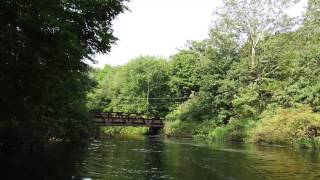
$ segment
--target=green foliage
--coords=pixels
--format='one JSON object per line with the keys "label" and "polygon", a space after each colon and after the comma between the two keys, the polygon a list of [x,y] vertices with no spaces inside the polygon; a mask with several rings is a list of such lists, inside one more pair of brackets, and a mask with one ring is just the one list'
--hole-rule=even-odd
{"label": "green foliage", "polygon": [[0,92],[1,120],[3,125],[0,130],[0,138],[13,135],[19,139],[23,139],[35,141],[46,141],[51,137],[66,137],[70,138],[82,136],[90,127],[86,117],[87,110],[85,105],[86,95],[94,83],[88,76],[89,66],[85,63],[85,59],[92,60],[91,56],[97,53],[104,53],[109,52],[111,45],[117,39],[112,35],[111,22],[115,17],[126,9],[122,0],[109,1],[105,0],[68,0],[38,1],[10,1],[6,0],[0,2],[0,81],[1,85]]}
{"label": "green foliage", "polygon": [[92,93],[88,95],[90,100],[88,104],[89,108],[94,111],[112,111],[135,112],[140,112],[162,116],[166,115],[170,108],[164,99],[158,99],[161,98],[168,98],[170,101],[169,75],[166,59],[149,56],[142,56],[132,60],[127,64],[121,67],[111,67],[107,66],[100,70],[97,69],[92,71],[92,75],[99,85],[97,87]]}
{"label": "green foliage", "polygon": [[200,56],[200,52],[202,48],[202,44],[197,42],[192,42],[189,46],[189,48],[181,51],[175,55],[171,57],[171,60],[169,65],[170,75],[170,84],[171,90],[176,96],[181,97],[186,97],[190,96],[192,92],[198,92],[200,84],[199,83],[202,73],[202,60]]}
{"label": "green foliage", "polygon": [[251,120],[232,120],[234,121],[230,121],[226,126],[218,127],[212,130],[209,135],[209,138],[215,141],[221,142],[226,141],[232,141],[241,142],[245,142],[249,135],[249,132],[252,127],[255,123],[255,121]]}
{"label": "green foliage", "polygon": [[194,130],[193,131],[193,136],[197,138],[206,139],[208,139],[210,137],[210,133],[211,133],[213,129],[217,128],[218,126],[216,122],[212,120],[206,120],[201,122],[196,125]]}
{"label": "green foliage", "polygon": [[166,117],[168,120],[172,120],[172,121],[176,120],[191,121],[198,121],[202,119],[201,114],[204,114],[202,113],[201,113],[202,107],[201,109],[202,104],[200,102],[198,97],[192,97],[192,98],[178,106],[175,110],[171,111]]}
{"label": "green foliage", "polygon": [[[301,117],[309,118],[309,114],[320,112],[320,57],[319,44],[320,40],[319,23],[319,4],[317,0],[310,0],[308,8],[302,25],[295,24],[296,29],[287,31],[295,20],[287,17],[284,10],[298,1],[278,1],[274,0],[266,2],[261,0],[244,1],[230,0],[224,0],[222,4],[223,8],[218,9],[216,22],[210,31],[209,37],[202,41],[193,41],[167,60],[162,58],[143,56],[131,60],[128,64],[118,67],[111,67],[107,66],[101,70],[93,70],[91,74],[98,83],[98,87],[87,96],[92,101],[87,105],[91,110],[108,111],[128,111],[149,113],[166,117],[167,121],[164,133],[169,136],[209,137],[218,141],[246,141],[252,137],[250,128],[261,127],[260,123],[267,123],[277,118],[261,118],[261,114],[271,108],[294,109],[306,104],[313,112],[301,113]],[[293,137],[293,139],[276,140],[275,143],[295,140],[299,144],[306,147],[317,146],[318,138]],[[298,128],[308,128],[308,123],[304,123]],[[289,121],[288,126],[296,126],[294,121]],[[157,96],[161,99],[152,99]],[[273,126],[269,126],[271,131]]]}
{"label": "green foliage", "polygon": [[209,135],[210,131],[216,127],[218,126],[212,121],[205,121],[201,122],[187,121],[175,120],[173,121],[166,121],[165,128],[164,126],[163,132],[166,136],[177,137],[188,137],[207,138]]}
{"label": "green foliage", "polygon": [[286,13],[284,10],[298,2],[295,0],[267,0],[269,1],[257,0],[242,1],[240,0],[223,0],[221,6],[215,10],[216,19],[215,23],[217,24],[215,28],[220,29],[221,32],[226,32],[233,35],[238,38],[240,43],[245,38],[246,43],[250,46],[251,54],[251,68],[254,68],[257,64],[256,53],[257,47],[262,40],[268,35],[286,31],[293,25],[292,20]]}
{"label": "green foliage", "polygon": [[112,136],[118,135],[122,136],[133,135],[145,135],[149,132],[149,128],[147,127],[105,127],[104,129],[103,127],[103,132],[105,135]]}
{"label": "green foliage", "polygon": [[312,112],[311,107],[302,106],[298,108],[284,109],[278,108],[265,111],[262,115],[262,118],[257,124],[251,131],[249,140],[250,142],[263,143],[288,144],[298,145],[302,147],[311,148],[319,148],[320,126],[320,114]]}
{"label": "green foliage", "polygon": [[[88,102],[87,105],[88,109],[92,111],[104,111],[104,106],[111,102],[112,101],[106,97],[111,96],[113,89],[111,88],[115,87],[111,84],[111,82],[109,78],[113,72],[114,74],[117,69],[115,68],[110,67],[112,66],[104,65],[106,66],[102,69],[91,69],[90,74],[91,78],[95,80],[97,84],[94,89],[90,91],[87,95]],[[107,88],[106,86],[107,82],[108,84]]]}
{"label": "green foliage", "polygon": [[[176,65],[179,61],[181,66],[182,62],[186,63],[185,67],[181,67],[175,69],[171,79],[175,79],[179,78],[181,82],[189,82],[189,88],[178,88],[172,80],[170,81],[170,85],[173,92],[179,92],[178,95],[189,96],[191,99],[183,103],[173,111],[168,117],[172,116],[176,116],[175,119],[188,120],[206,120],[213,118],[220,123],[226,121],[230,116],[231,100],[233,93],[234,83],[225,79],[229,69],[238,56],[237,49],[230,45],[235,43],[231,37],[222,35],[218,32],[212,31],[210,39],[199,42],[194,42],[185,50],[178,54],[179,59],[173,58],[170,64]],[[181,76],[180,72],[190,72],[185,76]],[[193,55],[191,56],[181,56],[183,54]],[[180,85],[184,83],[175,81]],[[191,57],[195,58],[195,60],[190,59]],[[187,89],[187,94],[185,90],[185,89]],[[189,67],[185,70],[183,69]]]}
{"label": "green foliage", "polygon": [[194,127],[197,123],[193,122],[184,122],[180,120],[176,120],[174,121],[167,121],[163,130],[163,131],[166,136],[175,137],[192,137],[192,134]]}
{"label": "green foliage", "polygon": [[304,28],[308,34],[309,32],[310,34],[310,35],[315,32],[320,32],[320,18],[319,20],[320,14],[320,4],[319,0],[308,0],[308,7],[307,12],[305,16]]}

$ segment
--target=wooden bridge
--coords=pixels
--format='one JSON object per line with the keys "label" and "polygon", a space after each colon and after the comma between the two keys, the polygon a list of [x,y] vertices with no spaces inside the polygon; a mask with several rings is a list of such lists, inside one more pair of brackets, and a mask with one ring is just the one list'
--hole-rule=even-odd
{"label": "wooden bridge", "polygon": [[162,128],[164,125],[163,120],[159,117],[151,117],[145,114],[141,113],[135,113],[115,112],[105,112],[101,113],[94,113],[94,120],[95,124],[102,126],[138,126],[153,127]]}

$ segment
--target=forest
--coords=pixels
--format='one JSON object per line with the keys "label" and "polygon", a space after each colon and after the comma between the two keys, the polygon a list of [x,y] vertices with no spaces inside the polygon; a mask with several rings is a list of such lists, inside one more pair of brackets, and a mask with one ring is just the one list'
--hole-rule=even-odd
{"label": "forest", "polygon": [[[302,18],[293,18],[286,15],[285,10],[292,5],[294,1],[247,1],[234,1],[224,0],[222,6],[215,11],[217,19],[211,28],[208,38],[201,41],[190,41],[175,54],[168,58],[145,55],[134,58],[124,65],[114,67],[107,65],[103,69],[92,68],[89,76],[97,82],[97,86],[88,95],[88,107],[91,111],[114,112],[141,112],[160,116],[166,119],[165,127],[162,133],[167,136],[188,137],[195,137],[218,141],[232,141],[254,143],[283,144],[292,145],[305,148],[320,148],[320,22],[320,2],[316,0],[309,0],[307,10]],[[106,132],[112,134],[138,134],[145,133],[147,129],[123,128],[106,128]]]}
{"label": "forest", "polygon": [[[88,62],[95,62],[94,55],[100,53],[108,53],[117,39],[113,34],[112,21],[121,13],[129,9],[125,5],[126,0],[112,0],[108,1],[94,0],[13,1],[5,0],[0,2],[0,79],[1,85],[0,107],[0,147],[20,145],[22,143],[38,144],[59,141],[70,141],[92,137],[96,131],[91,119],[90,112],[108,112],[112,111],[141,112],[160,116],[167,121],[162,133],[167,136],[195,137],[218,141],[232,141],[295,145],[306,148],[320,148],[320,4],[319,0],[309,0],[307,9],[302,18],[291,18],[284,11],[297,2],[293,0],[248,1],[230,0],[223,0],[221,6],[214,11],[215,20],[206,39],[199,41],[190,41],[175,54],[168,58],[146,55],[135,57],[126,65],[113,67],[108,65],[101,69],[91,67]],[[146,129],[114,128],[105,128],[106,132],[117,133],[126,132],[145,133]]]}

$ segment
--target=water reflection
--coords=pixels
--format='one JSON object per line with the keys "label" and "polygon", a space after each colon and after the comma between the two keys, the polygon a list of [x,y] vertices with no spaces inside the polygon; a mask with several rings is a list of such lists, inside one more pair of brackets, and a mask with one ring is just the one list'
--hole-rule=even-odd
{"label": "water reflection", "polygon": [[144,179],[151,179],[155,180],[162,179],[167,179],[169,178],[168,174],[167,176],[165,170],[165,165],[163,164],[164,154],[165,145],[163,141],[160,141],[156,138],[147,138],[146,140],[145,149],[148,150],[145,157],[144,161],[145,167],[144,167],[146,172],[144,177],[146,178]]}
{"label": "water reflection", "polygon": [[143,180],[174,179],[192,180],[197,179],[201,180],[212,179],[237,179],[241,180],[254,179],[320,179],[320,152],[300,151],[287,148],[234,144],[206,144],[193,141],[189,139],[166,139],[151,137],[140,137],[138,138],[120,138],[104,139],[93,142],[87,145],[61,144],[49,147],[44,152],[35,154],[31,156],[21,153],[15,153],[0,156],[1,164],[1,172],[0,179],[65,179],[84,180],[107,179],[122,180],[126,179]]}
{"label": "water reflection", "polygon": [[85,158],[87,153],[86,148],[87,148],[86,144],[77,145],[71,144],[59,144],[52,146],[47,147],[42,151],[36,151],[32,153],[27,152],[8,152],[0,154],[1,168],[0,179],[12,179],[16,180],[23,179],[44,179],[48,180],[59,179],[72,179],[73,173],[77,171],[78,167],[78,162],[80,162]]}

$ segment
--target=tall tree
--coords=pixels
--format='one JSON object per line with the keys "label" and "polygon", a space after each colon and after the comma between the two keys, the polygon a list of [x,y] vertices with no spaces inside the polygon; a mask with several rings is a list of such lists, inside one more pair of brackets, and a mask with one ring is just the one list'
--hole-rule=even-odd
{"label": "tall tree", "polygon": [[251,65],[253,68],[256,64],[256,53],[257,47],[260,41],[267,35],[273,34],[277,32],[282,32],[290,29],[292,25],[292,19],[284,12],[288,8],[298,1],[298,0],[232,0],[223,0],[222,4],[215,12],[216,17],[217,17],[215,26],[219,28],[222,31],[232,33],[238,35],[239,40],[243,40],[250,43],[251,51]]}
{"label": "tall tree", "polygon": [[308,29],[310,33],[320,32],[320,1],[318,0],[309,0],[308,2],[308,6],[307,11],[305,17],[305,25],[306,29]]}
{"label": "tall tree", "polygon": [[112,43],[116,40],[112,33],[111,22],[117,15],[125,10],[124,0],[45,0],[41,1],[3,0],[0,4],[0,79],[1,86],[0,91],[0,103],[1,111],[0,134],[4,133],[3,129],[7,129],[9,133],[14,132],[21,137],[29,137],[33,139],[46,138],[60,134],[65,135],[83,124],[83,116],[80,112],[84,109],[86,93],[91,85],[87,75],[88,67],[84,59],[90,59],[94,53],[105,53],[109,51]]}
{"label": "tall tree", "polygon": [[169,102],[170,98],[170,89],[168,84],[169,80],[168,64],[166,59],[149,56],[141,56],[131,60],[128,64],[118,67],[112,67],[111,69],[107,66],[102,70],[92,71],[99,84],[93,93],[89,94],[90,101],[94,102],[89,104],[91,109],[94,110],[113,111],[134,112],[150,113],[151,114],[164,116],[168,112],[169,106],[173,103]]}

